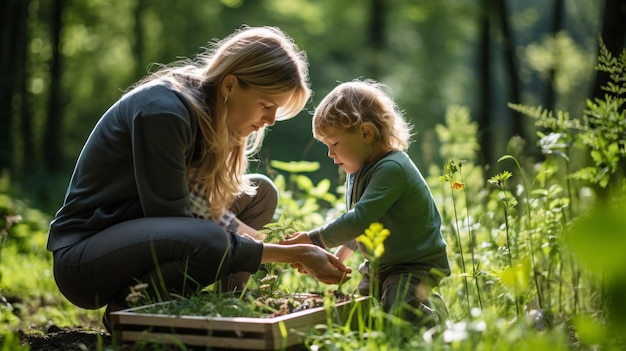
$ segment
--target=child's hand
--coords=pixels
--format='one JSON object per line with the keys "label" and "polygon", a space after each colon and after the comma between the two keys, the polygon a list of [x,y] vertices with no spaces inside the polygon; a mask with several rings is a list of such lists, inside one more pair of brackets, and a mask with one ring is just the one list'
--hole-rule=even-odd
{"label": "child's hand", "polygon": [[312,242],[310,238],[309,237],[307,232],[297,232],[290,236],[287,236],[285,240],[283,240],[279,241],[279,244],[284,245],[305,244],[312,244]]}

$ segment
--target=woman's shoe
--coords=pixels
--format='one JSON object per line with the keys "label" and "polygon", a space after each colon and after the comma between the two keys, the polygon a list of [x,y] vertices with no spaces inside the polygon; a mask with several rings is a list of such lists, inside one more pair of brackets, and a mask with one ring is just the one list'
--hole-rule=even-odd
{"label": "woman's shoe", "polygon": [[102,318],[102,323],[109,334],[112,334],[111,324],[110,323],[110,316],[112,312],[120,311],[121,310],[126,308],[113,303],[109,303],[106,308]]}

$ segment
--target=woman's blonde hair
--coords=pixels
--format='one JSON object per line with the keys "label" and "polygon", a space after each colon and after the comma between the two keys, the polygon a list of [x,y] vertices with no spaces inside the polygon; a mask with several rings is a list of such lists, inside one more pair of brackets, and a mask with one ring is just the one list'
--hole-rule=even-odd
{"label": "woman's blonde hair", "polygon": [[355,81],[343,83],[334,88],[329,94],[325,96],[315,110],[312,122],[313,135],[316,139],[320,140],[332,133],[339,131],[354,131],[365,123],[369,123],[375,127],[375,139],[385,149],[407,151],[411,141],[411,127],[405,119],[401,110],[386,91],[386,86],[373,80],[355,80]]}
{"label": "woman's blonde hair", "polygon": [[292,38],[276,27],[253,27],[243,26],[223,40],[213,40],[203,53],[196,56],[195,60],[183,60],[161,68],[146,78],[142,83],[159,79],[167,81],[187,97],[196,115],[201,135],[200,151],[196,152],[195,161],[188,173],[190,189],[203,194],[213,218],[220,218],[236,197],[242,193],[253,194],[256,189],[244,176],[248,167],[249,158],[258,151],[262,144],[265,129],[254,132],[247,137],[241,137],[230,129],[226,120],[227,113],[220,87],[223,80],[227,75],[234,75],[242,87],[255,89],[265,94],[278,94],[292,92],[291,99],[277,110],[276,120],[284,120],[296,116],[304,107],[311,95],[308,72],[308,62],[306,54],[297,47]]}

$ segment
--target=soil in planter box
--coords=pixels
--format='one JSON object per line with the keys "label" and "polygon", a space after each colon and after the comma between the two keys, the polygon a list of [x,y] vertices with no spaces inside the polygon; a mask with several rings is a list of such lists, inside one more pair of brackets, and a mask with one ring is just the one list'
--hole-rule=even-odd
{"label": "soil in planter box", "polygon": [[318,307],[322,307],[326,302],[339,303],[352,300],[352,296],[336,291],[329,292],[326,296],[322,292],[302,293],[290,293],[277,291],[270,294],[264,294],[257,290],[239,294],[219,294],[212,292],[203,292],[190,298],[175,300],[167,304],[158,304],[142,309],[141,313],[173,315],[182,315],[216,317],[242,317],[269,318]]}

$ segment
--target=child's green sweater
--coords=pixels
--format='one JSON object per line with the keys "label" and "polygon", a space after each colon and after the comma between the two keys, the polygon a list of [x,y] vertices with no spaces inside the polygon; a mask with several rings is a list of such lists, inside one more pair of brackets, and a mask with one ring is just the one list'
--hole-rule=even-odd
{"label": "child's green sweater", "polygon": [[[334,247],[345,244],[352,245],[354,239],[360,235],[374,222],[380,222],[391,233],[384,243],[385,250],[379,261],[381,269],[385,268],[395,270],[391,266],[421,267],[425,269],[436,268],[443,270],[446,275],[451,271],[446,252],[446,243],[441,233],[441,217],[428,185],[419,170],[406,153],[395,150],[372,164],[367,164],[357,172],[348,176],[346,183],[346,199],[348,212],[321,227],[309,232],[309,236],[314,243],[323,247]],[[369,256],[364,247],[359,245],[365,256]]]}

